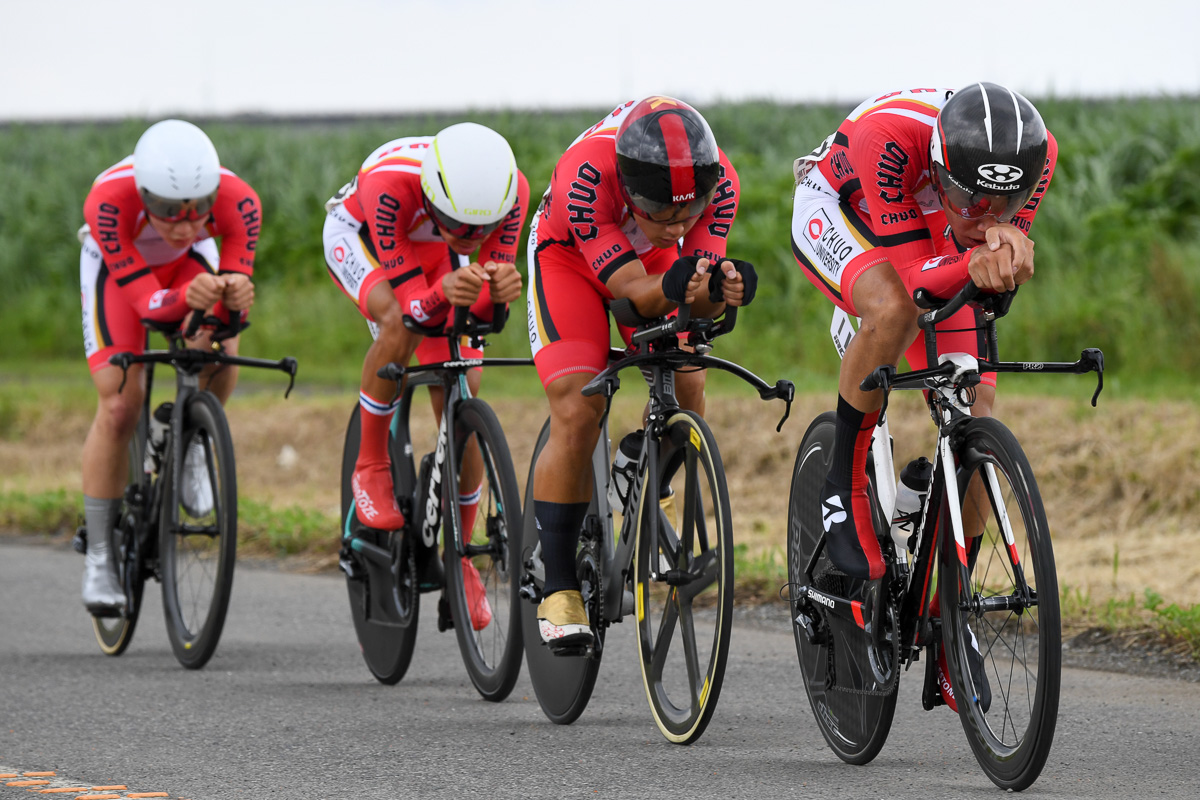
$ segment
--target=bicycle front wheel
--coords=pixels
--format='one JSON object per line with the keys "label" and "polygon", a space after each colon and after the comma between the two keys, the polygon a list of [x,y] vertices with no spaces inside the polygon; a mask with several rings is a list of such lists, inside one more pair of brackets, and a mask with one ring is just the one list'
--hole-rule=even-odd
{"label": "bicycle front wheel", "polygon": [[215,651],[223,628],[232,589],[237,543],[237,495],[234,451],[228,425],[220,402],[210,392],[200,391],[190,397],[184,413],[181,438],[172,446],[180,448],[182,466],[177,484],[170,466],[164,467],[165,480],[159,513],[159,548],[164,606],[168,636],[177,660],[188,669],[203,668]]}
{"label": "bicycle front wheel", "polygon": [[1057,719],[1061,672],[1061,637],[1058,588],[1049,528],[1032,469],[1016,438],[1002,423],[990,417],[969,421],[958,450],[960,505],[965,533],[980,533],[962,551],[956,546],[948,512],[940,515],[942,554],[940,583],[943,644],[956,704],[970,745],[986,774],[1000,788],[1022,791],[1037,779],[1049,756]]}
{"label": "bicycle front wheel", "polygon": [[[634,579],[639,649],[644,687],[656,722],[663,735],[673,743],[688,744],[699,738],[712,718],[719,696],[728,654],[733,612],[733,534],[725,474],[714,437],[704,420],[691,411],[680,411],[669,417],[665,434],[657,444],[660,448],[656,474],[646,480],[639,502]],[[651,534],[651,519],[657,519],[657,537]]]}
{"label": "bicycle front wheel", "polygon": [[[142,555],[138,530],[140,519],[134,510],[123,504],[118,522],[110,538],[110,548],[117,566],[119,580],[126,593],[126,611],[119,617],[92,617],[95,636],[103,653],[110,656],[120,656],[130,643],[138,621],[146,576],[142,566]],[[142,483],[144,473],[144,457],[148,428],[146,416],[142,413],[128,448],[128,487]]]}
{"label": "bicycle front wheel", "polygon": [[[870,662],[871,654],[859,629],[796,594],[799,587],[811,586],[823,592],[853,600],[861,600],[867,582],[850,578],[834,568],[825,552],[821,496],[833,454],[836,414],[828,412],[818,415],[805,433],[795,462],[789,500],[787,552],[794,634],[804,687],[823,737],[836,755],[848,763],[862,765],[876,758],[887,739],[894,715],[897,696],[896,686],[880,685]],[[807,619],[808,629],[796,621],[802,616]]]}
{"label": "bicycle front wheel", "polygon": [[459,502],[460,488],[457,474],[443,481],[446,530],[445,557],[446,588],[462,657],[473,684],[484,699],[499,702],[509,695],[519,675],[522,652],[521,619],[519,603],[520,549],[514,539],[521,532],[520,495],[507,442],[493,410],[483,401],[473,397],[460,403],[455,410],[455,462],[461,472],[464,458],[476,454],[482,459],[483,469],[475,516],[469,529],[463,530]]}

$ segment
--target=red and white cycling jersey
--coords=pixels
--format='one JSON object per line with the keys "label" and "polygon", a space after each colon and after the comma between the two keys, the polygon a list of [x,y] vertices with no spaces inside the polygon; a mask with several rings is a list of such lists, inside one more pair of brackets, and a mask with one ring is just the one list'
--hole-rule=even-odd
{"label": "red and white cycling jersey", "polygon": [[[135,184],[132,155],[97,176],[84,204],[85,227],[79,232],[82,243],[89,234],[99,248],[104,266],[121,295],[142,319],[171,323],[180,319],[189,311],[184,299],[184,287],[167,288],[160,279],[161,274],[174,271],[190,258],[193,247],[177,248],[165,241],[150,225]],[[196,241],[217,237],[221,239],[219,266],[221,272],[253,273],[255,250],[261,228],[261,206],[257,193],[232,171],[222,167],[217,199],[208,220]]]}
{"label": "red and white cycling jersey", "polygon": [[[433,321],[449,309],[440,278],[453,266],[447,246],[425,210],[421,185],[421,167],[434,136],[397,138],[380,146],[367,157],[355,178],[326,203],[328,214],[324,236],[327,264],[333,277],[367,317],[366,298],[375,284],[387,279],[406,311],[422,322]],[[519,169],[517,200],[501,225],[481,243],[476,259],[480,264],[488,261],[515,263],[520,233],[529,199],[529,186]]]}
{"label": "red and white cycling jersey", "polygon": [[[552,247],[602,284],[620,267],[636,258],[645,261],[655,248],[638,227],[624,200],[617,165],[615,138],[624,112],[636,105],[636,100],[620,106],[576,138],[557,163],[537,218],[537,250],[542,251]],[[740,191],[738,177],[723,150],[720,155],[721,172],[714,197],[700,219],[682,239],[681,254],[717,259],[726,256],[726,241],[736,214]],[[667,268],[680,253],[671,253]]]}
{"label": "red and white cycling jersey", "polygon": [[[712,201],[679,243],[656,248],[641,230],[625,202],[617,166],[615,139],[623,113],[637,104],[633,100],[617,108],[578,137],[559,160],[531,228],[527,253],[529,261],[527,320],[531,348],[541,380],[546,386],[560,377],[578,372],[597,373],[606,365],[610,339],[607,303],[615,298],[606,283],[623,266],[638,259],[647,274],[664,274],[680,255],[693,255],[716,260],[726,257],[727,238],[736,215],[740,193],[738,176],[723,151],[720,155],[721,172]],[[627,342],[630,330],[622,328],[620,332]]]}
{"label": "red and white cycling jersey", "polygon": [[[940,88],[921,88],[887,93],[862,102],[821,146],[797,163],[797,200],[804,190],[831,193],[858,214],[910,292],[922,286],[942,297],[955,293],[968,279],[967,267],[972,249],[954,241],[931,178],[930,143],[936,118],[952,91]],[[1057,162],[1057,143],[1048,132],[1047,160],[1039,185],[1028,203],[1011,222],[1028,234]],[[837,242],[828,242],[816,252],[836,258]],[[841,282],[839,296],[848,300],[851,280]],[[793,225],[793,250],[797,252],[796,221]]]}

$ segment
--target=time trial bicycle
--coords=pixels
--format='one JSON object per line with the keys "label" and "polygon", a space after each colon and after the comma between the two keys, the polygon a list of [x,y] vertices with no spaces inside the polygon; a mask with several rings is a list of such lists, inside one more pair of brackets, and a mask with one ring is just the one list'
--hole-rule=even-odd
{"label": "time trial bicycle", "polygon": [[[226,416],[218,397],[199,386],[200,373],[207,365],[240,366],[281,370],[291,376],[285,398],[293,388],[298,362],[290,357],[274,361],[230,355],[220,345],[249,326],[235,315],[229,323],[194,313],[185,332],[180,324],[144,323],[168,337],[168,350],[114,354],[108,361],[123,370],[122,391],[132,365],[145,364],[143,408],[129,446],[129,477],[118,521],[111,534],[110,549],[126,599],[124,612],[92,616],[93,628],[102,652],[117,657],[129,646],[140,614],[145,582],[151,578],[161,582],[167,633],[176,659],[187,669],[201,669],[214,654],[223,629],[232,590],[237,542],[237,491],[234,449]],[[171,365],[176,375],[176,397],[151,410],[155,365]],[[185,457],[198,450],[207,480],[196,487],[184,488]],[[204,350],[185,346],[203,323],[214,327],[212,348]],[[74,539],[75,550],[86,553],[88,532],[81,526]]]}
{"label": "time trial bicycle", "polygon": [[[872,761],[887,739],[895,708],[899,675],[927,652],[922,706],[928,711],[943,701],[943,689],[957,710],[972,750],[987,776],[999,787],[1019,791],[1033,784],[1047,761],[1056,724],[1060,689],[1061,643],[1058,587],[1049,527],[1033,471],[1015,436],[997,419],[970,416],[975,389],[983,372],[1099,374],[1093,406],[1103,386],[1103,355],[1098,349],[1084,349],[1078,362],[1000,362],[996,344],[996,320],[1007,313],[1013,294],[979,296],[970,282],[954,298],[944,302],[919,289],[914,295],[921,317],[929,368],[898,374],[893,366],[880,366],[861,383],[864,391],[883,389],[884,401],[867,462],[868,490],[887,570],[881,580],[865,581],[847,577],[832,565],[825,550],[825,517],[838,511],[822,507],[821,496],[832,457],[836,416],[828,411],[811,422],[797,454],[790,491],[787,551],[793,626],[804,687],[825,740],[837,756],[854,765]],[[894,389],[922,389],[938,434],[921,503],[909,514],[896,510],[897,487],[887,420],[887,398]],[[938,357],[936,324],[974,300],[982,322],[988,356],[985,360],[959,352]],[[847,314],[836,311],[833,332],[841,353],[852,332]],[[936,589],[941,615],[930,600]],[[939,668],[939,644],[945,655]]]}
{"label": "time trial bicycle", "polygon": [[[734,565],[732,519],[724,469],[714,436],[702,416],[680,408],[675,396],[674,372],[685,368],[725,370],[750,383],[764,400],[780,398],[788,403],[780,427],[790,412],[794,386],[784,379],[771,386],[738,365],[708,355],[715,338],[734,329],[736,309],[730,306],[720,320],[692,319],[685,305],[674,318],[641,318],[626,299],[611,303],[614,320],[634,330],[629,351],[611,351],[609,365],[584,387],[583,395],[603,395],[607,402],[598,442],[591,458],[593,494],[582,527],[576,566],[594,643],[556,655],[541,640],[536,619],[545,577],[533,508],[533,478],[537,460],[549,437],[549,420],[537,439],[527,482],[521,551],[524,570],[521,582],[523,629],[529,674],[542,710],[554,723],[570,724],[584,711],[594,688],[609,626],[636,612],[637,640],[644,688],[656,723],[668,741],[684,744],[698,740],[715,712],[728,654],[733,611]],[[624,500],[624,517],[619,533],[615,532],[608,494],[611,462],[607,420],[613,397],[620,386],[619,372],[632,368],[640,369],[650,390],[636,471]],[[659,500],[673,495],[679,511],[669,517]],[[685,335],[692,351],[679,348],[679,335]]]}
{"label": "time trial bicycle", "polygon": [[[491,321],[478,320],[464,308],[457,309],[450,326],[423,326],[407,314],[402,318],[407,328],[424,336],[448,337],[449,360],[411,367],[394,363],[379,370],[378,376],[401,383],[401,401],[392,421],[388,443],[397,504],[406,519],[401,531],[370,529],[357,519],[351,482],[361,437],[360,411],[357,403],[347,428],[341,474],[342,545],[340,564],[346,575],[352,618],[367,668],[379,682],[392,686],[404,677],[414,652],[422,593],[439,591],[438,631],[454,628],[466,670],[482,698],[499,702],[509,695],[519,675],[522,650],[517,599],[520,554],[511,538],[521,529],[520,494],[507,442],[495,413],[485,401],[472,396],[467,381],[468,371],[476,367],[531,366],[531,359],[463,358],[460,341],[466,336],[475,348],[485,347],[484,336],[502,331],[508,309],[497,303]],[[425,455],[415,469],[409,422],[414,393],[421,386],[442,387],[444,403],[435,451]],[[483,461],[478,510],[471,529],[465,532],[459,506],[459,492],[476,490],[459,484],[467,454]],[[491,609],[491,620],[478,631],[471,623],[463,581],[464,558],[477,569]],[[444,539],[444,568],[438,565],[438,532]]]}

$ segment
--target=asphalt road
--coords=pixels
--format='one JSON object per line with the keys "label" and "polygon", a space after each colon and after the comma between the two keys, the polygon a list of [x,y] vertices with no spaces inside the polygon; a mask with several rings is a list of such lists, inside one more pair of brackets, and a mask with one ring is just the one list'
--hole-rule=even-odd
{"label": "asphalt road", "polygon": [[[137,792],[165,792],[172,798],[630,797],[727,798],[792,797],[994,797],[999,793],[974,762],[957,717],[944,708],[922,712],[917,674],[902,679],[896,720],[883,753],[868,767],[845,766],[827,749],[796,680],[795,651],[787,619],[738,622],[717,715],[700,741],[689,747],[672,746],[655,729],[641,688],[631,626],[614,626],[592,702],[576,724],[556,727],[543,717],[524,674],[510,699],[497,705],[480,700],[467,680],[452,633],[437,634],[431,603],[425,603],[416,655],[405,679],[394,688],[376,684],[361,661],[340,577],[288,574],[239,564],[227,627],[215,658],[200,672],[179,668],[166,639],[157,584],[152,583],[134,641],[123,657],[109,658],[99,653],[79,597],[82,557],[53,547],[0,542],[0,772],[56,771],[50,787],[121,785],[117,798]],[[1026,797],[1095,798],[1196,797],[1200,791],[1200,685],[1181,681],[1066,668],[1057,734],[1049,763]],[[28,797],[27,790],[0,779],[0,800]]]}

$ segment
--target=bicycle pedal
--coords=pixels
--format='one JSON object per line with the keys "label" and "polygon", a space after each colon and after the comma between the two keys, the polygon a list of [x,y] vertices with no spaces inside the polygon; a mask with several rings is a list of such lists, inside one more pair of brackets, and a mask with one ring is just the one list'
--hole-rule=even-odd
{"label": "bicycle pedal", "polygon": [[418,545],[415,557],[415,568],[418,587],[419,592],[425,593],[439,590],[443,588],[445,582],[442,562],[438,555],[436,548],[428,548]]}
{"label": "bicycle pedal", "polygon": [[77,530],[72,540],[72,546],[75,551],[80,554],[86,554],[87,550],[87,530],[85,526],[80,526]]}
{"label": "bicycle pedal", "polygon": [[939,671],[936,649],[937,645],[933,644],[926,648],[927,655],[922,693],[922,706],[924,710],[930,711],[937,707],[945,704],[937,678]]}

